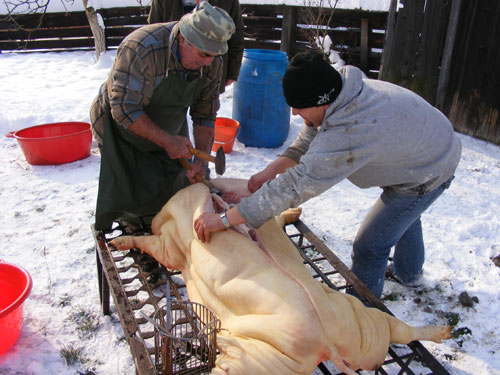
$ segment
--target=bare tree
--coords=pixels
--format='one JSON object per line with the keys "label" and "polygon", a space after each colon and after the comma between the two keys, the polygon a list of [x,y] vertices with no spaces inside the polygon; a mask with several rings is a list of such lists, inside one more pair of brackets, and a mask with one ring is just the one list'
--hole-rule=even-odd
{"label": "bare tree", "polygon": [[47,9],[50,0],[3,0],[4,3],[7,10],[7,14],[2,17],[2,21],[6,21],[10,23],[17,29],[29,32],[33,30],[24,28],[23,25],[19,24],[17,15],[22,14],[41,14],[37,24],[36,29],[38,29],[41,25],[43,17]]}
{"label": "bare tree", "polygon": [[[5,21],[12,25],[14,29],[26,31],[30,34],[38,29],[42,26],[43,18],[46,13],[51,0],[2,0],[7,10],[7,14],[0,18],[0,20]],[[101,16],[92,5],[92,1],[82,0],[87,17],[94,39],[96,58],[98,60],[100,55],[106,50],[105,37],[105,28],[103,20]],[[24,15],[39,15],[35,27],[26,28],[19,21],[19,17]],[[66,4],[73,4],[75,0],[55,0],[61,2],[67,11]],[[144,0],[136,0],[142,9]]]}
{"label": "bare tree", "polygon": [[83,4],[86,12],[87,17],[94,39],[95,50],[96,56],[96,60],[99,60],[101,53],[105,52],[106,48],[105,37],[105,32],[104,23],[100,14],[96,12],[93,6],[88,6],[88,0],[83,0]]}
{"label": "bare tree", "polygon": [[318,50],[324,54],[325,56],[328,55],[329,51],[325,44],[325,40],[327,37],[331,28],[335,9],[339,0],[304,0],[304,5],[303,16],[308,25],[310,25],[309,32],[309,43],[312,48]]}

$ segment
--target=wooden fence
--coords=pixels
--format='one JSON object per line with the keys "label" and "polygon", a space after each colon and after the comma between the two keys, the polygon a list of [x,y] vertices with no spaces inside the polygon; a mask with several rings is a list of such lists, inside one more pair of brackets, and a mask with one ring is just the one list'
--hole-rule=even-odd
{"label": "wooden fence", "polygon": [[462,1],[462,7],[457,22],[461,26],[457,29],[450,67],[449,80],[443,100],[442,109],[454,124],[456,130],[500,145],[500,97],[499,93],[500,85],[500,1],[477,0],[472,2],[468,1]]}
{"label": "wooden fence", "polygon": [[[15,22],[7,20],[0,21],[0,50],[21,52],[34,51],[88,50],[94,49],[93,38],[85,12],[73,12],[69,13],[46,13],[40,21],[40,15],[21,15],[16,17]],[[279,5],[255,5],[243,4],[242,8],[245,31],[245,48],[260,48],[286,51],[289,57],[307,48],[318,25],[311,25],[308,17],[319,9]],[[321,32],[330,35],[334,46],[346,63],[358,66],[370,76],[376,78],[378,74],[383,48],[387,12],[375,12],[335,9],[332,21],[333,27],[320,24]],[[110,49],[116,48],[126,35],[135,29],[145,24],[149,8],[145,7],[125,7],[99,10],[105,25],[106,46]]]}
{"label": "wooden fence", "polygon": [[396,11],[396,1],[392,0],[387,27],[387,39],[379,78],[393,82],[406,87],[419,94],[448,116],[457,131],[498,144],[500,144],[500,96],[498,92],[500,85],[500,2],[487,0],[468,1],[464,0],[399,0],[404,6]]}
{"label": "wooden fence", "polygon": [[[358,66],[370,77],[391,81],[415,91],[442,110],[450,119],[458,131],[492,142],[500,144],[500,96],[497,91],[500,86],[500,22],[500,1],[478,0],[472,2],[464,0],[399,0],[404,6],[397,10],[397,0],[391,0],[390,12],[374,12],[336,9],[330,26],[319,25],[320,31],[326,31],[333,41],[333,48],[338,51],[347,64]],[[40,15],[26,15],[16,17],[15,23],[0,16],[0,52],[14,51],[19,52],[73,50],[92,50],[94,46],[92,35],[85,12],[45,14],[40,22]],[[256,5],[242,4],[245,29],[245,48],[262,48],[286,51],[289,58],[308,47],[318,26],[311,24],[307,15],[319,9],[279,5]],[[146,23],[149,8],[129,7],[98,10],[104,20],[107,49],[115,49],[127,34]]]}

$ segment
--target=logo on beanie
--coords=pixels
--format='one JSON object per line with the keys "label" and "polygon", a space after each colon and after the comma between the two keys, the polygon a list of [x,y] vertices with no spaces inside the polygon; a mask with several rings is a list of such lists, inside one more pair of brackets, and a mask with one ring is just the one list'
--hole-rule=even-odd
{"label": "logo on beanie", "polygon": [[334,93],[335,92],[335,88],[332,88],[329,92],[324,94],[325,95],[319,95],[319,100],[317,101],[317,105],[322,105],[329,102],[330,100],[330,95]]}

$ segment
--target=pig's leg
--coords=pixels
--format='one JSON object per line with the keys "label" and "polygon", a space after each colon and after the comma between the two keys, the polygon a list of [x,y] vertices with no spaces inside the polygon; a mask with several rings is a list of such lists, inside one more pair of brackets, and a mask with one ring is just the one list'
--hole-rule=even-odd
{"label": "pig's leg", "polygon": [[289,224],[295,222],[299,217],[301,213],[301,208],[291,208],[281,213],[280,216],[276,217],[276,221],[279,226],[283,227],[287,224]]}
{"label": "pig's leg", "polygon": [[220,178],[210,179],[210,182],[212,185],[223,193],[223,196],[228,203],[235,203],[239,202],[243,198],[252,195],[248,189],[248,179]]}
{"label": "pig's leg", "polygon": [[126,250],[134,248],[138,248],[142,251],[147,253],[152,256],[155,257],[161,249],[160,236],[156,235],[151,235],[147,236],[125,236],[119,237],[109,242],[119,250]]}
{"label": "pig's leg", "polygon": [[412,327],[392,316],[387,314],[386,318],[390,326],[391,334],[390,341],[395,343],[406,344],[412,341],[421,340],[433,341],[439,343],[443,340],[451,338],[450,332],[452,327],[446,326],[434,326]]}
{"label": "pig's leg", "polygon": [[256,375],[267,374],[307,375],[311,374],[311,365],[307,365],[287,356],[279,350],[265,342],[250,338],[229,337],[219,336],[217,339],[217,344],[220,351],[216,361],[216,367],[212,369],[211,375]]}

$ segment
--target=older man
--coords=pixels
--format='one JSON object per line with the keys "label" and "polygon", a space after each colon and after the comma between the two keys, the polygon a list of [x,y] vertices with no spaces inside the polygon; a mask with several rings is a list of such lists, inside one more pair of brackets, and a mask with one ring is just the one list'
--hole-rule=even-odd
{"label": "older man", "polygon": [[[211,5],[226,10],[231,17],[235,25],[235,32],[228,41],[228,51],[222,56],[224,63],[223,68],[223,72],[220,90],[221,93],[225,91],[225,87],[229,85],[238,79],[244,48],[244,26],[241,13],[241,7],[238,0],[208,0]],[[200,0],[152,0],[150,12],[148,18],[148,23],[159,23],[179,20],[185,14],[191,11]]]}
{"label": "older man", "polygon": [[284,96],[294,115],[301,115],[306,124],[293,144],[276,160],[249,180],[248,187],[254,194],[223,214],[202,214],[194,224],[200,240],[208,241],[211,232],[246,222],[257,228],[275,215],[291,207],[296,207],[346,178],[360,188],[381,187],[383,192],[363,222],[353,245],[353,271],[377,297],[381,296],[387,264],[392,246],[395,246],[392,268],[393,276],[406,285],[416,285],[421,277],[424,260],[424,247],[420,215],[449,187],[461,155],[461,144],[447,118],[415,93],[387,82],[363,78],[362,71],[349,65],[338,72],[318,53],[310,52],[293,57],[283,79]]}
{"label": "older man", "polygon": [[186,117],[188,106],[193,123],[193,134],[196,148],[206,152],[210,151],[213,139],[213,129],[219,104],[219,90],[222,73],[222,55],[228,51],[227,43],[235,29],[232,19],[224,10],[212,6],[207,2],[202,2],[193,11],[176,22],[144,26],[130,34],[120,45],[113,67],[107,80],[101,87],[98,96],[93,102],[90,114],[94,135],[101,147],[101,165],[96,212],[96,229],[102,230],[110,227],[113,220],[125,220],[132,223],[137,222],[139,216],[156,214],[173,194],[193,180],[195,174],[205,175],[206,161],[196,159],[190,172],[186,173],[176,158],[192,158],[187,146],[191,146]]}

